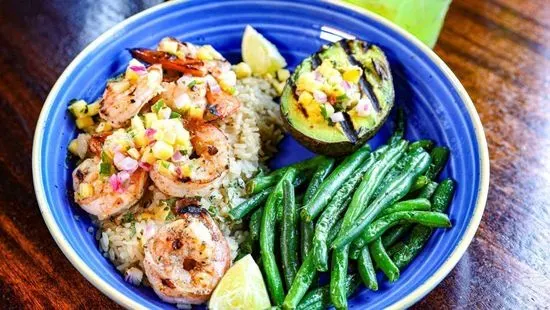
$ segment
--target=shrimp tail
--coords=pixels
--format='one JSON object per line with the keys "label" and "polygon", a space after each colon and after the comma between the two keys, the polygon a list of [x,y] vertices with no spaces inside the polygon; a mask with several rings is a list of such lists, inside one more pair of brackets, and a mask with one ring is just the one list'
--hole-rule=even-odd
{"label": "shrimp tail", "polygon": [[169,53],[165,52],[142,48],[130,48],[129,51],[133,57],[141,61],[151,64],[161,64],[164,69],[171,70],[194,76],[201,77],[206,76],[208,73],[203,61],[196,59],[185,58],[187,59],[181,59]]}

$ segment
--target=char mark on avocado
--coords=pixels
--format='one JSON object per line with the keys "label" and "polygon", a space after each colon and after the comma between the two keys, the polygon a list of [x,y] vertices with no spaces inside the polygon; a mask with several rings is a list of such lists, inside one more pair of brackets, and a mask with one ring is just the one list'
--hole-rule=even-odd
{"label": "char mark on avocado", "polygon": [[353,123],[350,116],[347,112],[343,112],[344,117],[343,121],[339,122],[345,134],[349,140],[352,144],[356,144],[359,139],[357,132],[354,127]]}
{"label": "char mark on avocado", "polygon": [[[374,92],[373,87],[366,78],[365,74],[370,70],[363,65],[363,64],[356,59],[351,49],[351,45],[355,41],[351,40],[342,40],[337,42],[344,50],[348,57],[349,62],[353,65],[358,66],[363,69],[363,73],[359,80],[359,84],[362,95],[367,96],[372,103],[374,110],[378,113],[381,109],[379,101]],[[362,50],[366,53],[371,46],[368,44],[361,44]]]}

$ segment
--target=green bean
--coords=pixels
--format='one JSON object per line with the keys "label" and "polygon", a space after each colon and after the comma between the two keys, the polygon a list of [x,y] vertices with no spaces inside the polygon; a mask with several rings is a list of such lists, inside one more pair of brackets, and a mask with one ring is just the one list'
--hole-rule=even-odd
{"label": "green bean", "polygon": [[437,212],[445,212],[449,205],[452,199],[454,192],[455,185],[453,179],[444,179],[439,185],[436,189],[432,198],[432,211]]}
{"label": "green bean", "polygon": [[318,271],[328,271],[328,252],[327,239],[329,231],[345,210],[351,199],[351,197],[346,197],[342,195],[338,196],[335,196],[321,215],[315,227],[315,232],[313,240],[313,253],[316,267]]}
{"label": "green bean", "polygon": [[348,266],[348,262],[349,246],[347,245],[341,248],[335,249],[332,253],[332,258],[330,278],[330,295],[332,304],[334,305],[336,309],[347,309],[347,300],[345,286],[345,281],[347,276]]}
{"label": "green bean", "polygon": [[[403,268],[409,264],[420,252],[431,236],[432,228],[420,225],[416,225],[411,232],[409,240],[400,248],[396,249],[392,256],[395,263],[399,268]],[[436,212],[445,212],[451,201],[454,191],[454,181],[447,179],[442,181],[436,190],[432,198],[432,210]]]}
{"label": "green bean", "polygon": [[434,143],[432,140],[426,139],[423,139],[412,142],[407,150],[412,151],[416,149],[421,148],[428,152],[429,152],[433,149],[434,145]]}
{"label": "green bean", "polygon": [[[388,248],[387,247],[387,252],[388,256],[392,257],[392,261],[395,254],[400,251],[406,246],[404,241],[401,241],[397,242]],[[423,227],[420,225],[418,225],[418,227]],[[415,234],[416,236],[416,233]]]}
{"label": "green bean", "polygon": [[301,252],[301,257],[304,261],[306,257],[313,247],[313,242],[315,227],[315,223],[311,222],[300,221],[300,230]]}
{"label": "green bean", "polygon": [[262,217],[263,207],[254,211],[252,215],[251,216],[249,224],[249,232],[252,240],[259,240],[260,233],[260,229]]}
{"label": "green bean", "polygon": [[373,291],[378,291],[378,284],[374,267],[371,258],[369,247],[363,247],[360,252],[357,263],[358,267],[358,270],[365,287]]}
{"label": "green bean", "polygon": [[298,214],[295,202],[294,189],[292,183],[288,180],[283,180],[283,193],[284,215],[282,223],[282,229],[280,242],[281,250],[281,257],[283,273],[286,285],[287,285],[288,289],[291,285],[297,272],[299,266],[298,257]]}
{"label": "green bean", "polygon": [[430,155],[432,158],[432,162],[428,170],[425,174],[429,179],[434,180],[443,168],[447,161],[449,156],[449,149],[445,147],[436,147],[431,151]]}
{"label": "green bean", "polygon": [[359,248],[360,248],[380,237],[386,230],[397,225],[405,223],[416,223],[431,227],[451,227],[451,223],[447,215],[439,212],[423,211],[400,211],[382,217],[369,224],[363,231],[359,237],[353,243]]}
{"label": "green bean", "polygon": [[350,247],[349,256],[349,258],[353,260],[357,260],[359,258],[361,251],[361,249],[354,246],[353,243],[352,243]]}
{"label": "green bean", "polygon": [[[303,184],[309,179],[309,175],[307,173],[303,172],[301,173],[297,173],[293,181],[293,185],[294,187],[298,187]],[[284,212],[283,208],[284,209],[282,201],[282,192],[278,197],[277,204],[276,202],[277,210],[277,222],[281,222],[283,219]]]}
{"label": "green bean", "polygon": [[411,158],[407,159],[406,170],[396,179],[389,185],[387,191],[373,201],[369,206],[357,219],[349,229],[342,229],[336,239],[331,246],[333,248],[339,248],[351,242],[357,238],[365,227],[369,225],[374,218],[386,207],[396,202],[408,193],[412,184],[417,177],[425,172],[430,163],[430,157],[427,153],[423,152],[415,156],[411,156]]}
{"label": "green bean", "polygon": [[431,204],[429,200],[425,198],[416,198],[418,199],[413,199],[401,201],[394,204],[394,205],[390,206],[385,209],[378,215],[376,219],[378,219],[389,214],[402,211],[423,211],[430,210]]}
{"label": "green bean", "polygon": [[289,168],[293,168],[300,172],[314,168],[327,159],[327,157],[323,156],[315,156],[315,157],[299,162],[293,164],[289,166],[280,168],[273,171],[267,175],[259,175],[252,179],[247,182],[246,186],[246,190],[248,194],[254,194],[259,192],[266,188],[270,187],[276,184]]}
{"label": "green bean", "polygon": [[[279,181],[275,188],[269,196],[265,205],[262,217],[260,232],[260,242],[261,256],[267,285],[272,301],[276,305],[281,305],[284,299],[284,294],[283,283],[277,266],[277,262],[274,254],[275,250],[275,226],[277,214],[277,206],[278,196],[281,195],[282,187],[281,181]],[[296,175],[296,169],[292,168],[289,168],[280,180],[293,180]]]}
{"label": "green bean", "polygon": [[420,252],[430,237],[432,232],[432,228],[420,225],[416,225],[412,230],[408,242],[404,244],[399,248],[395,249],[392,254],[392,258],[398,268],[402,269],[410,263]]}
{"label": "green bean", "polygon": [[251,197],[231,210],[228,215],[234,220],[241,219],[258,207],[267,200],[267,198],[273,190],[273,187],[269,187],[255,194]]}
{"label": "green bean", "polygon": [[[287,295],[284,300],[283,307],[285,309],[295,309],[300,301],[314,281],[318,274],[314,264],[314,259],[312,251],[310,251],[303,261],[289,290]],[[339,230],[343,221],[339,220],[333,227],[329,236],[329,243],[333,241],[337,234],[331,232],[333,231],[339,231]]]}
{"label": "green bean", "polygon": [[[325,309],[331,306],[330,295],[330,289],[329,285],[325,285],[325,286],[309,291],[303,298],[298,306],[295,310],[300,310]],[[349,298],[355,291],[360,283],[360,278],[356,275],[349,275],[346,280],[345,286],[346,292],[346,296]]]}
{"label": "green bean", "polygon": [[373,164],[371,168],[367,171],[357,189],[353,195],[352,200],[344,216],[343,227],[343,231],[349,229],[368,204],[376,187],[381,183],[384,177],[390,169],[399,159],[407,146],[407,141],[398,141],[394,146],[390,146],[387,151],[382,154],[377,162]]}
{"label": "green bean", "polygon": [[432,181],[429,183],[419,192],[418,197],[419,198],[423,198],[430,199],[434,193],[439,183]]}
{"label": "green bean", "polygon": [[426,152],[422,148],[418,148],[413,150],[408,150],[405,157],[396,164],[392,168],[388,173],[380,185],[376,189],[373,195],[373,197],[377,198],[383,193],[387,191],[387,189],[405,170],[407,162],[413,157]]}
{"label": "green bean", "polygon": [[415,192],[424,188],[430,181],[431,180],[427,178],[429,177],[423,176],[419,176],[415,181],[412,186],[410,191],[413,192]]}
{"label": "green bean", "polygon": [[390,145],[395,143],[402,139],[403,139],[405,127],[405,117],[404,112],[402,108],[398,108],[396,114],[395,129],[394,133],[390,139],[389,142]]}
{"label": "green bean", "polygon": [[383,246],[380,238],[378,238],[369,245],[369,249],[371,254],[372,254],[372,258],[376,264],[383,272],[389,280],[390,282],[394,282],[399,278],[400,274],[399,269],[387,254]]}
{"label": "green bean", "polygon": [[408,233],[411,229],[413,225],[412,223],[407,223],[409,224],[405,224],[390,228],[382,235],[381,240],[382,238],[382,243],[385,248],[389,248],[401,239],[401,237]]}
{"label": "green bean", "polygon": [[301,212],[302,219],[309,222],[314,220],[322,211],[334,194],[341,186],[344,182],[363,161],[368,155],[370,151],[370,147],[368,145],[364,145],[352,154],[347,157],[343,162],[338,165],[335,169],[322,183],[315,194],[304,206]]}
{"label": "green bean", "polygon": [[327,177],[334,166],[335,162],[335,158],[328,158],[323,162],[321,163],[315,172],[312,177],[309,185],[305,193],[304,198],[305,201],[309,201],[314,195],[326,177]]}

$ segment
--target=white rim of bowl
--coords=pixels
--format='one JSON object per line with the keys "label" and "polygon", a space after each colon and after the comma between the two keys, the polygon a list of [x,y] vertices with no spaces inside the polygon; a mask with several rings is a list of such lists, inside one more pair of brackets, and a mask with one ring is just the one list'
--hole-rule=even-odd
{"label": "white rim of bowl", "polygon": [[[476,206],[466,230],[458,244],[445,261],[427,280],[413,291],[392,305],[387,309],[401,309],[409,307],[433,290],[448,274],[455,266],[466,251],[474,236],[480,223],[486,203],[488,191],[490,170],[488,149],[483,127],[475,106],[465,89],[458,79],[443,61],[429,48],[422,42],[411,34],[382,17],[365,9],[340,1],[329,0],[323,1],[352,10],[364,15],[378,22],[395,31],[418,47],[440,68],[456,89],[465,105],[474,127],[480,155],[480,181]],[[63,253],[81,274],[98,289],[114,301],[127,308],[138,309],[145,309],[147,308],[114,289],[111,285],[101,278],[85,263],[80,258],[62,234],[48,206],[41,178],[42,173],[39,147],[42,143],[45,121],[53,104],[53,99],[69,75],[83,58],[99,45],[108,40],[125,26],[135,20],[167,7],[176,5],[186,0],[162,3],[138,13],[124,20],[102,34],[77,55],[60,76],[54,85],[45,101],[36,126],[33,142],[32,162],[33,178],[34,187],[41,213],[50,232]]]}

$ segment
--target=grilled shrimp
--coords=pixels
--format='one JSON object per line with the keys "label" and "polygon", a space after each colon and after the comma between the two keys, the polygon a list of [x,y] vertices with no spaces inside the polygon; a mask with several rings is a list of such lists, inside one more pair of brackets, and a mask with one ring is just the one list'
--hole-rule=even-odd
{"label": "grilled shrimp", "polygon": [[147,73],[138,77],[137,82],[131,82],[125,78],[119,81],[110,81],[108,83],[101,102],[100,117],[108,122],[115,128],[120,128],[132,117],[137,114],[144,105],[162,91],[161,85],[163,74],[161,65],[152,65],[147,69]]}
{"label": "grilled shrimp", "polygon": [[[99,221],[125,211],[137,202],[142,197],[147,181],[147,173],[140,168],[130,174],[118,190],[112,186],[108,179],[101,179],[99,171],[100,160],[98,156],[84,160],[72,173],[73,183],[73,187],[75,191],[75,202],[83,208],[87,212],[98,217]],[[85,191],[82,187],[86,187]],[[84,190],[86,194],[83,194]]]}
{"label": "grilled shrimp", "polygon": [[200,304],[206,302],[221,278],[230,266],[231,261],[228,243],[215,223],[206,210],[195,206],[187,206],[178,210],[179,219],[162,227],[146,244],[143,264],[146,275],[153,289],[162,300],[173,303]]}
{"label": "grilled shrimp", "polygon": [[154,165],[150,172],[150,177],[158,188],[167,195],[178,197],[205,195],[215,187],[219,185],[223,176],[229,168],[229,157],[230,147],[226,137],[217,127],[207,123],[191,126],[191,143],[196,156],[192,156],[186,161],[177,164],[176,170],[189,170],[189,173],[167,176],[159,172],[159,161]]}

